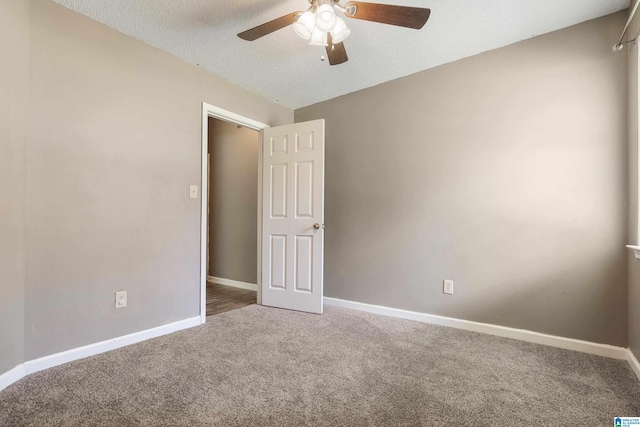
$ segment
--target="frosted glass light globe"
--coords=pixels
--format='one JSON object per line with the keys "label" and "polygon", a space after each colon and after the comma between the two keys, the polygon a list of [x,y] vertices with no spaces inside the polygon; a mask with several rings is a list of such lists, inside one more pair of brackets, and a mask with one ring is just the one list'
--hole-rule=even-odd
{"label": "frosted glass light globe", "polygon": [[314,29],[315,28],[316,20],[314,13],[308,11],[303,13],[293,25],[293,29],[298,36],[306,40],[309,40]]}
{"label": "frosted glass light globe", "polygon": [[332,6],[328,4],[324,4],[319,6],[316,12],[316,27],[322,31],[327,32],[331,31],[334,27],[336,22],[336,18],[337,18]]}
{"label": "frosted glass light globe", "polygon": [[351,32],[347,27],[343,19],[339,17],[337,17],[335,26],[331,32],[332,36],[332,43],[336,44],[341,42],[345,40],[349,36]]}
{"label": "frosted glass light globe", "polygon": [[311,36],[309,45],[320,46],[328,46],[327,33],[322,31],[317,28],[315,28],[312,33]]}

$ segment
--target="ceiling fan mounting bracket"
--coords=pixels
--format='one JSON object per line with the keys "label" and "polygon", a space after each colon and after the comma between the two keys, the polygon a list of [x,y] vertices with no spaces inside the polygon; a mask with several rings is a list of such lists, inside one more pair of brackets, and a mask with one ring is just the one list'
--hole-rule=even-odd
{"label": "ceiling fan mounting bracket", "polygon": [[340,2],[342,0],[308,0],[311,5],[311,10],[315,10],[319,6],[323,4],[329,4],[334,7],[334,8],[351,17],[354,17],[357,12],[357,5],[348,3],[346,7],[341,5]]}
{"label": "ceiling fan mounting bracket", "polygon": [[343,13],[351,17],[353,17],[356,15],[357,11],[357,5],[353,4],[347,4],[347,6],[343,8]]}

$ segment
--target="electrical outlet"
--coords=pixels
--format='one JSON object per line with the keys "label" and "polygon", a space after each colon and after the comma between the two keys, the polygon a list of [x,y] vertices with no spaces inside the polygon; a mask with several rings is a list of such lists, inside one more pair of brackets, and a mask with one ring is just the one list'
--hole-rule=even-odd
{"label": "electrical outlet", "polygon": [[443,293],[453,295],[454,291],[454,281],[452,280],[444,280],[443,289]]}
{"label": "electrical outlet", "polygon": [[127,291],[120,291],[115,293],[115,309],[127,307]]}

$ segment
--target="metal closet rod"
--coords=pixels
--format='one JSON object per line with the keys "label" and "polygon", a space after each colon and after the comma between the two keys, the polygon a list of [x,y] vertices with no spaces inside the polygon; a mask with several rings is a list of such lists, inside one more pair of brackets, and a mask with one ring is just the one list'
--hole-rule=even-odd
{"label": "metal closet rod", "polygon": [[627,31],[630,24],[633,19],[636,12],[640,3],[640,0],[636,0],[636,1],[625,25],[619,40],[618,43],[613,46],[613,51],[621,51],[624,46],[624,44],[629,43],[635,40],[635,38],[626,42],[623,42],[623,39]]}

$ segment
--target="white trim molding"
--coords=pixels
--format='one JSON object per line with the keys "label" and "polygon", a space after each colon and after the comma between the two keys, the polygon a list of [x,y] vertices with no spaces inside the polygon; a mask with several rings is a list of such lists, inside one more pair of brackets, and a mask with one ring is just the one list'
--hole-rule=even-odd
{"label": "white trim molding", "polygon": [[247,127],[259,131],[270,127],[269,125],[233,112],[207,103],[203,103],[203,111],[206,112],[208,117],[213,117]]}
{"label": "white trim molding", "polygon": [[200,316],[195,317],[175,322],[96,343],[28,361],[20,365],[4,374],[0,375],[0,390],[3,389],[27,375],[73,361],[96,355],[102,353],[158,337],[185,329],[201,325]]}
{"label": "white trim molding", "polygon": [[226,286],[242,289],[249,290],[257,292],[257,284],[248,283],[234,280],[221,278],[212,276],[207,276],[207,280],[210,282]]}
{"label": "white trim molding", "polygon": [[565,349],[621,360],[629,360],[629,350],[625,348],[544,334],[531,331],[471,321],[386,307],[326,297],[323,302],[328,305],[346,308],[392,317],[399,318],[482,333]]}
{"label": "white trim molding", "polygon": [[631,245],[627,245],[626,247],[631,250],[633,250],[635,257],[636,258],[640,259],[640,246]]}
{"label": "white trim molding", "polygon": [[629,348],[628,351],[628,356],[627,360],[631,368],[638,378],[640,381],[640,363],[633,353]]}
{"label": "white trim molding", "polygon": [[25,376],[25,368],[24,364],[20,364],[14,368],[0,375],[0,391],[4,389],[17,381],[21,379]]}

